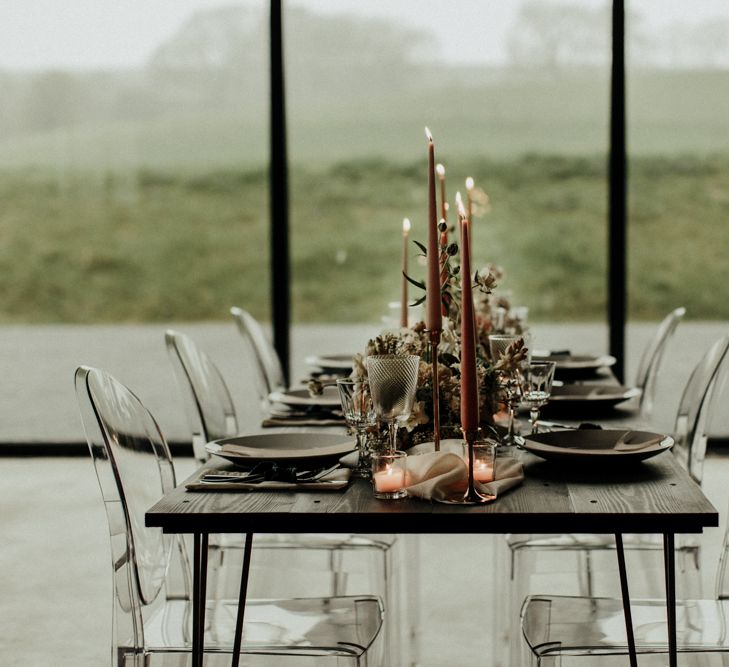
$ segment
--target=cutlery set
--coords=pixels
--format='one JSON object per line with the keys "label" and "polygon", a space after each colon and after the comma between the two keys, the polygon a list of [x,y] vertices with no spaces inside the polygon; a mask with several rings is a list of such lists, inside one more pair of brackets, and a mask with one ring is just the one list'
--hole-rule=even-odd
{"label": "cutlery set", "polygon": [[296,471],[292,468],[285,469],[268,467],[265,471],[259,471],[255,468],[250,471],[227,470],[206,473],[201,476],[200,481],[207,484],[224,483],[241,483],[250,484],[268,481],[282,481],[299,483],[314,482],[319,481],[340,467],[338,463],[327,468],[320,469]]}

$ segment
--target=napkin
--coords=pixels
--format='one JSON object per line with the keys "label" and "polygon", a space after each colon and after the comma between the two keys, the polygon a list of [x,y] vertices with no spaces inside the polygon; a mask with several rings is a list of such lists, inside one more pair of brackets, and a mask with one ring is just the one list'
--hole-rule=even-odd
{"label": "napkin", "polygon": [[[454,496],[465,492],[468,482],[468,467],[463,458],[455,453],[442,451],[408,456],[407,465],[409,485],[405,488],[409,496],[432,500],[445,501]],[[475,482],[475,487],[479,492],[497,497],[521,483],[524,479],[523,466],[517,459],[507,456],[497,457],[495,464],[495,480],[488,483]]]}
{"label": "napkin", "polygon": [[345,468],[338,468],[315,481],[288,482],[275,480],[252,483],[233,481],[202,482],[200,478],[208,472],[214,472],[210,469],[204,469],[191,481],[184,485],[186,489],[192,491],[260,491],[272,490],[315,491],[327,491],[340,490],[346,488],[352,471]]}

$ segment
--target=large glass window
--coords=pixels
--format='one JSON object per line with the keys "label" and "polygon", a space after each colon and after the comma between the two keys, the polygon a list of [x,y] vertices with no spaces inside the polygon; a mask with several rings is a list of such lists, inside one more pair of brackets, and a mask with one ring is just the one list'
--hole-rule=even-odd
{"label": "large glass window", "polygon": [[[453,212],[453,197],[470,175],[489,197],[488,211],[479,210],[474,229],[474,262],[493,262],[505,268],[504,290],[512,292],[512,303],[530,306],[532,317],[544,320],[565,318],[603,320],[605,312],[606,228],[606,157],[608,133],[609,7],[607,2],[548,2],[531,0],[490,3],[473,0],[450,5],[403,0],[387,3],[303,1],[286,5],[285,22],[292,199],[294,316],[297,321],[376,321],[400,292],[401,220],[412,219],[412,239],[425,241],[426,195],[426,124],[434,134],[437,160],[445,165],[447,191]],[[419,279],[425,272],[416,265],[417,248],[411,245],[410,270]]]}
{"label": "large glass window", "polygon": [[670,3],[654,0],[632,0],[629,5],[628,58],[628,143],[630,158],[630,251],[629,255],[630,313],[634,319],[657,319],[680,304],[687,308],[687,317],[698,319],[729,319],[727,247],[729,243],[729,188],[729,4],[720,0],[700,0],[691,4],[690,12],[684,3]]}
{"label": "large glass window", "polygon": [[267,207],[268,12],[264,0],[231,6],[212,0],[136,0],[120,3],[107,0],[13,0],[0,4],[0,225],[2,230],[0,322],[76,322],[226,319],[229,306],[239,303],[265,318],[268,304]]}

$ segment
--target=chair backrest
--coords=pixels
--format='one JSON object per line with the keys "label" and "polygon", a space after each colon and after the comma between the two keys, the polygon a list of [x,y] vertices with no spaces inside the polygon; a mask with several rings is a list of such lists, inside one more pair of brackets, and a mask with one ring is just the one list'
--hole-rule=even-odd
{"label": "chair backrest", "polygon": [[258,371],[258,387],[259,395],[264,403],[268,404],[268,395],[272,392],[287,388],[285,378],[280,361],[275,349],[271,344],[260,324],[249,312],[237,307],[232,307],[230,311],[237,325],[238,329],[246,341],[255,361],[255,365]]}
{"label": "chair backrest", "polygon": [[144,516],[147,509],[176,484],[174,469],[168,447],[153,417],[131,391],[104,371],[82,366],[75,372],[75,388],[83,425],[105,506],[110,534],[114,580],[113,635],[114,647],[119,639],[133,637],[137,646],[143,645],[142,608],[161,600],[174,539],[160,530],[144,527]]}
{"label": "chair backrest", "polygon": [[710,422],[717,387],[721,386],[729,365],[729,335],[726,335],[713,344],[710,349],[706,352],[692,372],[684,388],[677,411],[674,429],[675,445],[673,451],[697,483],[701,483],[702,479],[707,438],[706,429]]}
{"label": "chair backrest", "polygon": [[676,328],[686,312],[685,307],[679,307],[670,312],[659,325],[653,337],[644,350],[639,363],[634,386],[641,389],[641,393],[639,406],[642,417],[647,418],[652,414],[655,398],[658,374],[667,345],[675,332]]}
{"label": "chair backrest", "polygon": [[200,461],[206,461],[209,457],[204,445],[213,440],[238,434],[238,424],[235,410],[229,390],[218,368],[206,353],[199,348],[188,336],[169,329],[165,334],[166,347],[172,363],[177,384],[182,395],[186,414],[191,431],[194,456]]}

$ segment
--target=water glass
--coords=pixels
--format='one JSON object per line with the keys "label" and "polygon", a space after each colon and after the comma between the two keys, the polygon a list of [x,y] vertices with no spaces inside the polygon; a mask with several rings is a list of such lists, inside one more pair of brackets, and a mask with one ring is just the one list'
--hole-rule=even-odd
{"label": "water glass", "polygon": [[529,362],[525,369],[522,400],[530,409],[531,433],[534,434],[538,432],[538,423],[540,408],[549,401],[556,366],[555,362],[547,361]]}
{"label": "water glass", "polygon": [[345,379],[338,379],[337,382],[343,414],[348,425],[355,433],[356,445],[359,457],[357,466],[353,469],[352,474],[358,477],[369,477],[371,473],[371,466],[370,461],[371,451],[368,446],[367,435],[367,430],[377,424],[377,416],[375,411],[368,381]]}

